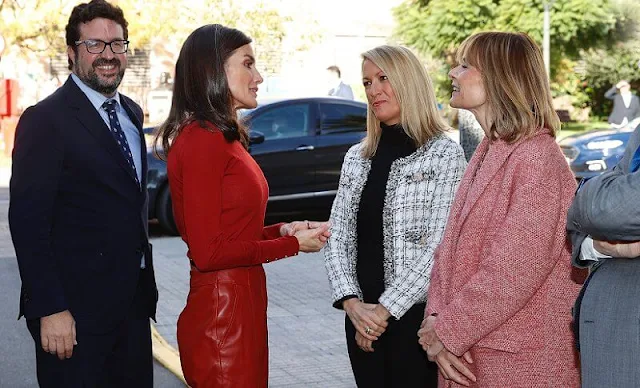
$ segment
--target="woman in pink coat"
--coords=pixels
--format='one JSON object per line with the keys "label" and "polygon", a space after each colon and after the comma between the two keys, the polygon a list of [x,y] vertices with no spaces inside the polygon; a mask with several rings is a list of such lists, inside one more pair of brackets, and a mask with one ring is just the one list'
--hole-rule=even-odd
{"label": "woman in pink coat", "polygon": [[579,383],[578,366],[573,344],[571,308],[581,286],[573,280],[570,259],[570,247],[565,232],[565,220],[576,186],[574,178],[554,138],[561,124],[554,110],[541,52],[534,41],[525,34],[515,33],[487,32],[470,36],[458,50],[458,65],[449,73],[453,86],[451,106],[470,110],[481,124],[486,136],[471,159],[455,198],[442,242],[437,251],[428,296],[428,303],[418,341],[440,368],[440,386],[516,387],[577,387]]}

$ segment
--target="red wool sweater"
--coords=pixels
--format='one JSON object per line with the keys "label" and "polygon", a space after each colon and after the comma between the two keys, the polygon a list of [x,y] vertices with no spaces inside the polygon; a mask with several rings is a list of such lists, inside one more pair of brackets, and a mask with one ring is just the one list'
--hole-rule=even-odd
{"label": "red wool sweater", "polygon": [[195,122],[186,126],[176,138],[168,155],[168,174],[175,219],[178,230],[188,247],[188,256],[201,272],[256,265],[297,254],[299,247],[296,237],[280,237],[280,224],[264,227],[264,220],[268,194],[268,186],[260,167],[238,141],[227,142],[221,132],[204,129]]}

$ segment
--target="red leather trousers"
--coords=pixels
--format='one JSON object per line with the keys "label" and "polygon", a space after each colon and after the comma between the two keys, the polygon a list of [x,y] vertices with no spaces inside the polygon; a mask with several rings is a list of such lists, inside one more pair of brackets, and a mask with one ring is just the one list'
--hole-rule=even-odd
{"label": "red leather trousers", "polygon": [[186,306],[180,315],[177,327],[177,337],[182,367],[187,383],[193,388],[231,387],[236,388],[266,388],[268,383],[268,345],[266,311],[267,307],[266,278],[262,266],[254,266],[204,273],[198,272],[193,266],[191,271],[190,290]]}

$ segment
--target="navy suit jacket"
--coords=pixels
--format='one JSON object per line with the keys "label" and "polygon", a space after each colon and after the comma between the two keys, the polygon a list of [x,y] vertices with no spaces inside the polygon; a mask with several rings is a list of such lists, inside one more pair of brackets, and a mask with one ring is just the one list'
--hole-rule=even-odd
{"label": "navy suit jacket", "polygon": [[[10,188],[9,224],[18,262],[22,284],[20,299],[20,315],[32,320],[68,309],[75,318],[77,327],[92,332],[107,332],[129,314],[139,281],[145,308],[149,317],[155,318],[157,291],[154,277],[151,247],[148,240],[147,217],[148,198],[146,189],[147,173],[146,149],[142,130],[143,112],[137,104],[121,94],[121,104],[138,129],[141,138],[142,172],[141,189],[107,126],[94,107],[70,77],[64,85],[46,99],[27,109],[20,118],[16,132]],[[141,257],[144,253],[147,269],[141,270]]]}

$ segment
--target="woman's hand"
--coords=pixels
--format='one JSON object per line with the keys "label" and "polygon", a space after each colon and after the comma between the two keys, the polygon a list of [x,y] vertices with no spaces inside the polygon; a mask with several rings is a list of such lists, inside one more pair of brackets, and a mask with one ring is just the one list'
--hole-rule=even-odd
{"label": "woman's hand", "polygon": [[343,302],[343,308],[347,314],[358,333],[364,338],[370,341],[374,341],[378,339],[381,334],[385,331],[388,324],[387,320],[378,314],[375,310],[378,305],[364,303],[356,298],[351,298]]}
{"label": "woman's hand", "polygon": [[457,383],[465,386],[469,386],[469,380],[476,382],[476,377],[467,367],[464,363],[463,359],[470,363],[471,358],[470,354],[466,353],[462,358],[457,356],[449,351],[442,344],[442,350],[437,353],[432,361],[436,362],[444,378],[448,380],[452,380]]}
{"label": "woman's hand", "polygon": [[418,332],[419,342],[422,347],[427,353],[428,359],[437,363],[440,370],[444,378],[465,386],[469,386],[469,380],[476,382],[476,377],[464,364],[463,359],[472,365],[473,361],[470,352],[466,352],[461,358],[450,352],[439,339],[435,331],[436,316],[431,315],[424,319]]}
{"label": "woman's hand", "polygon": [[357,331],[355,337],[357,345],[360,349],[366,352],[374,352],[374,350],[372,346],[373,343],[374,342],[365,338],[358,332]]}
{"label": "woman's hand", "polygon": [[380,317],[384,320],[386,321],[390,318],[391,314],[389,312],[382,304],[379,303],[375,305],[374,312]]}
{"label": "woman's hand", "polygon": [[[294,236],[296,232],[304,230],[313,229],[321,227],[326,225],[326,226],[330,227],[329,221],[324,222],[314,221],[296,221],[289,223],[283,224],[280,228],[280,235],[284,237],[285,236]],[[325,242],[330,236],[330,232],[327,234],[322,236]]]}
{"label": "woman's hand", "polygon": [[[374,352],[373,345],[372,347],[373,341],[369,340],[364,337],[357,330],[355,338],[357,344],[364,352]],[[380,304],[376,304],[374,308],[373,307],[373,312],[386,323],[391,314],[388,311],[384,306]],[[370,334],[374,333],[370,329]],[[366,333],[366,326],[365,331]]]}
{"label": "woman's hand", "polygon": [[321,223],[321,225],[315,228],[299,230],[293,234],[298,240],[300,252],[317,252],[324,247],[325,244],[330,235],[329,227],[329,223]]}
{"label": "woman's hand", "polygon": [[419,338],[418,342],[422,347],[425,352],[429,353],[429,348],[439,340],[434,330],[435,322],[437,318],[434,316],[427,316],[422,322],[419,330],[417,334]]}

